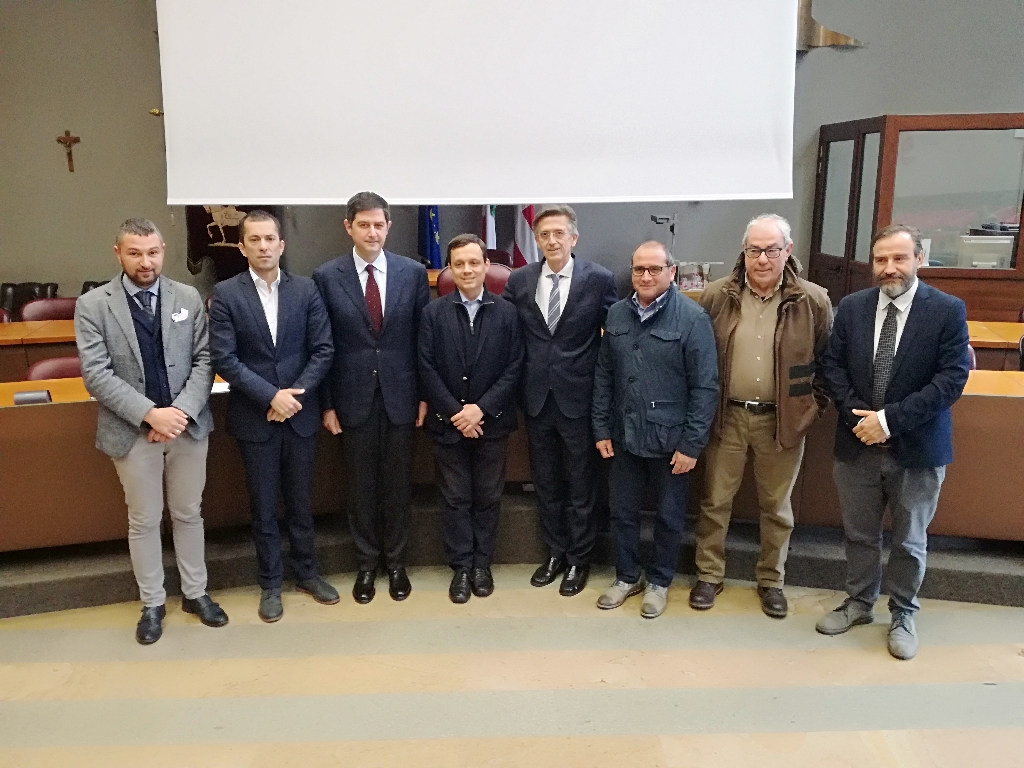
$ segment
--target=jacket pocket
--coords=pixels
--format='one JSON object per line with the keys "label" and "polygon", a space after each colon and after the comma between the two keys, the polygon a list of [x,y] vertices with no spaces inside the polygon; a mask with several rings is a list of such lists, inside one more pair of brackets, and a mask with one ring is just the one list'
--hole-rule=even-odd
{"label": "jacket pocket", "polygon": [[654,329],[650,331],[652,337],[667,341],[678,341],[681,337],[681,332],[667,329]]}
{"label": "jacket pocket", "polygon": [[646,415],[654,449],[659,452],[666,453],[674,452],[679,443],[684,429],[685,413],[684,404],[680,401],[655,400],[649,402],[646,411]]}

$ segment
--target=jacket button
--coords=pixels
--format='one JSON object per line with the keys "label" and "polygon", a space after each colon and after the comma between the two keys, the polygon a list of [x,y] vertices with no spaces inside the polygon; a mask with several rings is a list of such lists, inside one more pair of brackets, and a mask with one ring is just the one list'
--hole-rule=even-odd
{"label": "jacket button", "polygon": [[459,401],[461,402],[459,403],[465,404],[465,400],[463,399]]}
{"label": "jacket button", "polygon": [[636,377],[634,376],[629,376],[628,378],[628,382],[631,383],[635,382],[636,381]]}
{"label": "jacket button", "polygon": [[463,382],[464,381],[468,381],[468,377],[464,377],[466,376],[462,377]]}
{"label": "jacket button", "polygon": [[638,350],[640,346],[639,343],[634,343],[633,345],[633,349],[636,350]]}

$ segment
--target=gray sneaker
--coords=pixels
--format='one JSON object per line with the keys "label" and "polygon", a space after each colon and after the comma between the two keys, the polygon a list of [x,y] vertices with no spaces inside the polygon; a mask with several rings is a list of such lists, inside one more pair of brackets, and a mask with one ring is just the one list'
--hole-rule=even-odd
{"label": "gray sneaker", "polygon": [[648,584],[644,593],[643,601],[641,607],[641,615],[643,618],[652,619],[661,615],[666,608],[667,602],[667,587],[658,586],[653,584]]}
{"label": "gray sneaker", "polygon": [[283,608],[281,598],[281,588],[262,589],[258,612],[259,618],[265,622],[270,623],[278,621],[283,616]]}
{"label": "gray sneaker", "polygon": [[333,586],[320,576],[315,576],[309,579],[296,582],[296,590],[310,595],[318,603],[328,605],[333,605],[338,603],[340,599],[339,593]]}
{"label": "gray sneaker", "polygon": [[861,602],[852,598],[847,598],[839,607],[822,617],[816,624],[817,632],[827,635],[837,635],[848,631],[852,626],[872,623],[874,619],[872,607],[866,606]]}
{"label": "gray sneaker", "polygon": [[909,611],[893,610],[891,614],[891,621],[887,643],[889,653],[895,658],[902,660],[908,660],[914,658],[918,649],[918,641],[913,614]]}
{"label": "gray sneaker", "polygon": [[642,577],[635,582],[631,583],[617,580],[597,599],[597,607],[604,609],[612,609],[620,607],[629,597],[636,595],[643,591],[644,587],[644,580]]}

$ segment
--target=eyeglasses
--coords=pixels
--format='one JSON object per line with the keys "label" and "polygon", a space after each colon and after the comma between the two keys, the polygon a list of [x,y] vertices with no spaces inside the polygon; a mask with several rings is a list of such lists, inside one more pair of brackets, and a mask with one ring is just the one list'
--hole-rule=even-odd
{"label": "eyeglasses", "polygon": [[743,252],[747,258],[754,259],[758,259],[762,253],[768,258],[773,260],[779,258],[785,248],[776,246],[772,246],[767,248],[749,247],[743,249]]}
{"label": "eyeglasses", "polygon": [[537,239],[542,241],[552,239],[560,241],[567,239],[570,233],[565,230],[560,229],[556,230],[543,230],[536,233]]}
{"label": "eyeglasses", "polygon": [[662,266],[649,266],[651,267],[634,266],[632,269],[632,275],[636,277],[642,277],[646,271],[653,277],[658,277],[666,267]]}

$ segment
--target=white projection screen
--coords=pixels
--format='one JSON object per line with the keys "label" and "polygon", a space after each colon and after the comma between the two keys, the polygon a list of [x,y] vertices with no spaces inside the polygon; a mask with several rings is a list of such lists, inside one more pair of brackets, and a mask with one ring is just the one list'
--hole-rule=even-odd
{"label": "white projection screen", "polygon": [[157,0],[165,123],[169,204],[339,204],[364,188],[379,192],[393,204],[471,204],[651,201],[786,198],[792,196],[792,146],[797,0],[174,0]]}

